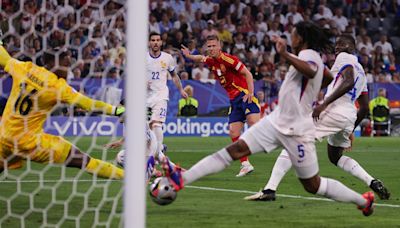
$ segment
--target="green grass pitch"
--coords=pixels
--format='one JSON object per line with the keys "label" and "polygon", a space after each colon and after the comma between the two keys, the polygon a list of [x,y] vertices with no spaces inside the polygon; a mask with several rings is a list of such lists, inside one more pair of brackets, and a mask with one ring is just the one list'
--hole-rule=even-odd
{"label": "green grass pitch", "polygon": [[[248,176],[240,178],[235,177],[240,165],[237,161],[221,173],[206,177],[179,192],[177,200],[169,206],[157,206],[147,196],[147,214],[146,221],[147,227],[173,228],[178,227],[323,227],[400,227],[400,155],[399,138],[357,138],[353,150],[347,154],[357,160],[370,174],[383,180],[393,195],[389,201],[378,200],[374,215],[365,218],[355,205],[317,200],[315,196],[305,192],[296,178],[294,171],[290,171],[279,187],[277,200],[273,202],[247,202],[241,198],[259,190],[266,182],[279,151],[269,154],[257,154],[250,158],[256,170]],[[8,175],[0,175],[0,227],[91,227],[95,224],[100,224],[95,227],[120,227],[122,208],[122,182],[99,180],[93,181],[91,176],[78,170],[27,163],[24,169],[9,171]],[[188,168],[203,157],[221,148],[230,142],[229,138],[213,137],[206,138],[172,137],[164,139],[169,149],[168,156],[183,167]],[[326,154],[326,141],[317,144],[321,175],[337,179],[358,192],[369,191],[368,187],[362,182],[329,163]],[[101,146],[110,140],[109,138],[82,138],[77,141],[77,145],[84,150],[89,150],[91,155],[98,158],[113,160],[118,150],[104,151]],[[48,226],[43,226],[43,221],[47,221]]]}

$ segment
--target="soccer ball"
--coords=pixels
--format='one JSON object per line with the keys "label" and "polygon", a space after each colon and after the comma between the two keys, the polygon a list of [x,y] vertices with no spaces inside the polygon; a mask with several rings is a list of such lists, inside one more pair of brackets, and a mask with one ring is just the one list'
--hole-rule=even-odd
{"label": "soccer ball", "polygon": [[119,151],[115,159],[118,165],[121,165],[119,166],[124,167],[125,151],[124,149],[120,151]]}
{"label": "soccer ball", "polygon": [[150,186],[149,191],[152,201],[159,205],[167,205],[171,203],[175,200],[177,196],[177,192],[175,191],[173,187],[170,183],[167,177],[159,177],[154,180],[154,181]]}

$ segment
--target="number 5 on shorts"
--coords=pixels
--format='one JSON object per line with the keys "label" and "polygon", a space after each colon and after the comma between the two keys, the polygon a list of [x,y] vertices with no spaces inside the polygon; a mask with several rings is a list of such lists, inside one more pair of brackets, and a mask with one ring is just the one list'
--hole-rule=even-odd
{"label": "number 5 on shorts", "polygon": [[297,148],[298,148],[298,152],[299,158],[303,158],[305,156],[304,145],[303,144],[299,144]]}

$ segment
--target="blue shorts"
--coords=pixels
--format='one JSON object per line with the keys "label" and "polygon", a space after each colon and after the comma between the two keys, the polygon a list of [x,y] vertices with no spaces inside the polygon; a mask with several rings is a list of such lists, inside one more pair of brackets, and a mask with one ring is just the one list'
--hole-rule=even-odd
{"label": "blue shorts", "polygon": [[253,97],[253,103],[243,102],[243,96],[246,94],[242,91],[239,95],[232,100],[230,102],[231,105],[229,111],[229,118],[228,122],[229,124],[235,122],[245,122],[246,120],[246,116],[250,114],[256,113],[260,113],[260,107],[257,98]]}

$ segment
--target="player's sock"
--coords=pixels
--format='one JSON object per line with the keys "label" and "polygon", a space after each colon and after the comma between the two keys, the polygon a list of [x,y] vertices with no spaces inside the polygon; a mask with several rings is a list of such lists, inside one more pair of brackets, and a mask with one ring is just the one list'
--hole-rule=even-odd
{"label": "player's sock", "polygon": [[[244,162],[248,162],[249,158],[248,160],[248,156],[246,156],[241,158],[240,157],[240,162],[243,163]],[[239,136],[235,137],[231,137],[232,142],[235,142],[241,137]]]}
{"label": "player's sock", "polygon": [[320,177],[321,182],[318,190],[316,194],[332,199],[336,201],[345,202],[351,202],[356,204],[359,206],[364,206],[366,203],[366,199],[362,197],[362,195],[358,193],[347,187],[340,182],[336,180],[328,178],[322,177]]}
{"label": "player's sock", "polygon": [[160,123],[154,123],[152,127],[152,129],[155,134],[157,141],[157,151],[161,151],[163,148],[163,135],[162,124]]}
{"label": "player's sock", "polygon": [[338,161],[337,166],[341,168],[352,175],[357,177],[363,181],[369,186],[374,178],[367,173],[359,164],[358,162],[351,158],[343,155]]}
{"label": "player's sock", "polygon": [[123,179],[124,175],[124,171],[108,162],[93,158],[91,158],[85,169],[87,172],[102,178],[115,179]]}
{"label": "player's sock", "polygon": [[280,154],[275,163],[269,180],[267,184],[265,185],[264,190],[270,189],[276,191],[277,188],[281,181],[285,175],[290,169],[292,166],[292,164],[287,151],[283,149]]}
{"label": "player's sock", "polygon": [[182,173],[185,185],[189,184],[204,176],[222,171],[224,169],[233,161],[231,157],[225,148],[215,153],[204,158],[185,172]]}

